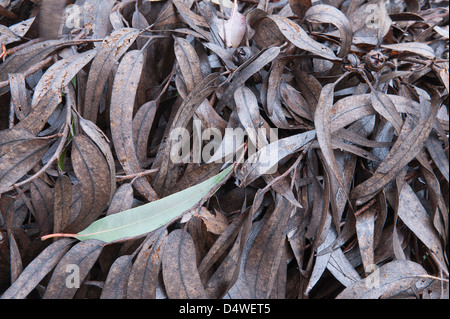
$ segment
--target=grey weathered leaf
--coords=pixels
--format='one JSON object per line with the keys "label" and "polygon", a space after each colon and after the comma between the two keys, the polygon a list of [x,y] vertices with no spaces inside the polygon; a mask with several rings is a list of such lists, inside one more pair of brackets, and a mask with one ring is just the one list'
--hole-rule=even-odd
{"label": "grey weathered leaf", "polygon": [[128,183],[124,183],[116,190],[113,196],[110,204],[106,213],[107,216],[113,214],[132,208],[133,200],[133,189],[132,184]]}
{"label": "grey weathered leaf", "polygon": [[[175,37],[175,41],[174,50],[179,67],[184,80],[184,82],[186,89],[186,93],[179,90],[183,98],[194,89],[194,87],[203,79],[201,67],[200,59],[194,48],[188,40],[181,38]],[[201,119],[204,126],[207,127],[221,128],[227,126],[223,120],[212,107],[208,101],[204,100],[195,111],[195,114]]]}
{"label": "grey weathered leaf", "polygon": [[351,25],[349,21],[345,15],[338,9],[330,5],[324,4],[319,4],[311,7],[306,11],[305,15],[305,19],[311,22],[320,23],[331,23],[335,25],[339,30],[341,38],[341,47],[339,52],[338,57],[345,57],[350,51],[352,40],[353,33]]}
{"label": "grey weathered leaf", "polygon": [[233,110],[228,121],[227,127],[225,131],[224,135],[219,146],[215,149],[215,153],[208,159],[206,161],[207,164],[215,162],[218,163],[231,163],[232,161],[233,154],[237,152],[240,148],[244,142],[243,138],[240,138],[239,129],[242,129],[242,125],[240,125],[239,116],[238,118],[237,110]]}
{"label": "grey weathered leaf", "polygon": [[180,0],[174,0],[173,3],[178,10],[178,12],[182,17],[185,22],[194,30],[204,37],[206,39],[211,42],[211,37],[210,33],[199,27],[202,26],[207,27],[208,25],[203,17],[196,14],[191,10],[187,4]]}
{"label": "grey weathered leaf", "polygon": [[314,122],[317,133],[317,139],[322,153],[325,159],[327,170],[329,170],[330,175],[334,177],[345,193],[345,189],[341,174],[338,168],[332,146],[331,130],[330,129],[334,94],[334,90],[336,83],[331,83],[324,86],[321,93],[314,116]]}
{"label": "grey weathered leaf", "polygon": [[[336,110],[332,117],[330,129],[333,132],[361,118],[369,115],[376,114],[371,101],[370,94],[362,94],[360,95],[354,95],[338,100],[333,107]],[[415,118],[419,117],[420,104],[408,98],[400,96],[388,94],[388,97],[393,103],[399,113],[406,113],[411,115]]]}
{"label": "grey weathered leaf", "polygon": [[68,85],[73,78],[96,54],[96,50],[90,50],[79,55],[70,56],[59,61],[52,65],[45,73],[40,80],[35,89],[31,105],[33,110],[21,121],[15,126],[18,128],[27,128],[36,135],[40,132],[55,109],[62,99],[62,89]]}
{"label": "grey weathered leaf", "polygon": [[7,190],[37,164],[39,163],[51,144],[53,140],[36,138],[22,141],[14,144],[14,149],[0,157],[0,194]]}
{"label": "grey weathered leaf", "polygon": [[133,119],[132,125],[133,133],[133,138],[135,142],[136,155],[142,168],[145,167],[147,163],[147,153],[148,143],[150,132],[156,112],[157,107],[158,103],[155,101],[149,101],[142,105],[136,113]]}
{"label": "grey weathered leaf", "polygon": [[[331,252],[323,255],[317,256],[311,275],[309,279],[308,286],[306,287],[305,294],[307,295],[319,280],[327,267],[331,256]],[[336,237],[336,233],[333,229],[329,229],[327,236],[325,240],[317,249],[317,251],[321,251],[330,245],[335,241]]]}
{"label": "grey weathered leaf", "polygon": [[17,145],[23,142],[34,138],[35,136],[27,129],[21,129],[14,128],[10,129],[0,130],[0,157],[14,150]]}
{"label": "grey weathered leaf", "polygon": [[38,223],[42,233],[47,233],[52,230],[53,214],[53,207],[52,203],[53,197],[53,189],[48,186],[40,177],[30,183],[30,188],[31,198],[34,209],[34,215]]}
{"label": "grey weathered leaf", "polygon": [[282,82],[280,86],[280,92],[282,100],[284,103],[291,111],[304,118],[311,121],[313,120],[312,112],[307,102],[301,94],[296,89],[286,82]]}
{"label": "grey weathered leaf", "polygon": [[11,233],[9,238],[10,244],[10,259],[11,271],[10,269],[11,277],[11,284],[14,283],[21,273],[22,273],[23,269],[21,254],[13,233]]}
{"label": "grey weathered leaf", "polygon": [[332,273],[334,277],[338,280],[346,287],[352,286],[352,285],[361,280],[361,278],[359,274],[353,267],[342,251],[341,248],[337,248],[332,252],[331,256],[327,265],[327,269]]}
{"label": "grey weathered leaf", "polygon": [[288,40],[297,47],[304,50],[329,60],[334,61],[340,60],[329,47],[325,46],[314,40],[297,24],[296,24],[287,18],[276,15],[272,15],[268,17],[270,17],[277,25],[279,29]]}
{"label": "grey weathered leaf", "polygon": [[171,158],[175,148],[173,147],[179,136],[175,135],[177,130],[185,128],[192,117],[196,108],[205,98],[213,92],[216,87],[215,82],[218,77],[218,73],[214,73],[209,75],[195,86],[195,87],[188,95],[178,109],[171,124],[171,130],[175,136],[170,136],[168,141],[161,146],[159,157],[152,167],[155,167],[155,163],[159,165],[159,170],[156,176],[153,184],[156,189],[164,195],[173,185],[177,176],[170,176],[169,170],[173,165]]}
{"label": "grey weathered leaf", "polygon": [[11,102],[13,105],[16,116],[20,121],[30,113],[31,107],[25,81],[24,75],[21,73],[11,73],[7,76],[9,77],[11,97]]}
{"label": "grey weathered leaf", "polygon": [[261,90],[261,98],[267,114],[272,122],[277,128],[292,129],[297,128],[293,125],[289,124],[286,118],[285,111],[283,110],[281,105],[280,90],[279,90],[283,72],[287,64],[287,60],[282,59],[278,59],[273,62],[271,67],[270,74],[263,83],[264,89]]}
{"label": "grey weathered leaf", "polygon": [[0,38],[2,42],[4,45],[18,41],[20,41],[20,37],[11,29],[3,25],[0,25]]}
{"label": "grey weathered leaf", "polygon": [[374,196],[378,191],[392,180],[403,168],[411,160],[419,153],[428,137],[437,114],[438,106],[432,104],[429,114],[414,127],[411,118],[406,119],[401,131],[399,137],[384,160],[378,167],[374,175],[353,189],[351,193],[351,197],[357,200],[358,205],[362,204]]}
{"label": "grey weathered leaf", "polygon": [[104,156],[96,145],[87,137],[83,135],[75,135],[72,140],[72,152],[71,157],[75,173],[81,185],[82,204],[81,209],[75,219],[71,221],[70,225],[66,229],[71,232],[76,232],[81,230],[94,221],[105,210],[110,199],[111,189],[111,172]]}
{"label": "grey weathered leaf", "polygon": [[269,18],[267,12],[261,9],[257,8],[247,13],[247,21],[249,25],[255,32],[252,38],[258,45],[260,47],[264,49],[270,48],[272,46],[278,46],[282,45],[284,41],[284,37],[282,33],[278,30],[277,26],[274,21]]}
{"label": "grey weathered leaf", "polygon": [[427,141],[426,140],[425,146],[434,162],[448,183],[449,181],[449,160],[445,154],[441,143],[436,133],[432,131]]}
{"label": "grey weathered leaf", "polygon": [[254,145],[259,148],[263,147],[267,145],[267,140],[263,138],[259,132],[261,128],[260,122],[261,124],[262,119],[260,115],[257,100],[255,96],[252,91],[244,86],[244,87],[239,88],[235,91],[234,96],[236,107],[237,113],[240,121],[244,127],[249,138]]}
{"label": "grey weathered leaf", "polygon": [[[34,43],[11,55],[5,62],[0,65],[0,82],[8,80],[8,73],[22,73],[32,66],[36,64],[53,52],[62,47],[70,45],[82,43],[82,41],[69,41],[64,39],[62,40],[51,40]],[[9,91],[9,87],[0,88],[0,96]]]}
{"label": "grey weathered leaf", "polygon": [[59,37],[59,33],[60,27],[63,21],[63,17],[65,5],[65,3],[57,0],[45,0],[40,4],[39,17],[39,36],[45,40],[52,39],[56,39]]}
{"label": "grey weathered leaf", "polygon": [[53,207],[54,221],[53,232],[58,233],[62,232],[70,223],[71,215],[71,211],[70,206],[72,202],[72,185],[70,180],[68,176],[62,174],[56,181],[54,189],[54,196]]}
{"label": "grey weathered leaf", "polygon": [[389,31],[391,26],[392,21],[388,14],[385,3],[382,0],[378,1],[378,27],[377,40],[377,44],[381,44],[383,41],[383,39]]}
{"label": "grey weathered leaf", "polygon": [[81,127],[83,131],[92,141],[98,148],[105,158],[106,162],[107,162],[110,174],[110,200],[116,188],[116,177],[115,179],[116,171],[115,162],[110,145],[110,142],[106,136],[100,128],[92,122],[79,117],[79,122]]}
{"label": "grey weathered leaf", "polygon": [[194,243],[189,233],[180,229],[171,232],[167,238],[163,247],[162,258],[162,270],[164,283],[168,297],[171,299],[204,299],[208,297],[202,284],[200,278],[197,268],[195,255],[196,255]]}
{"label": "grey weathered leaf", "polygon": [[273,270],[280,266],[277,262],[279,255],[283,250],[287,225],[293,206],[288,200],[281,196],[277,196],[277,203],[275,209],[259,231],[249,252],[245,264],[245,275],[256,298],[268,298],[273,288],[277,271]]}
{"label": "grey weathered leaf", "polygon": [[[120,64],[115,77],[111,100],[110,113],[111,129],[112,139],[117,157],[127,174],[138,173],[142,171],[136,154],[135,145],[133,139],[132,118],[136,92],[142,71],[144,60],[144,54],[140,51],[134,50],[127,53],[123,58]],[[152,201],[158,197],[146,177],[136,178],[134,184],[136,188],[147,200]]]}
{"label": "grey weathered leaf", "polygon": [[235,90],[243,86],[246,81],[254,74],[266,65],[275,59],[280,53],[280,47],[272,47],[261,51],[252,57],[243,64],[233,73],[233,77],[231,82],[225,91],[220,99],[216,109],[220,110],[231,101],[232,101]]}
{"label": "grey weathered leaf", "polygon": [[281,159],[297,151],[317,136],[315,130],[311,130],[303,133],[298,134],[275,141],[262,148],[248,158],[242,167],[241,171],[242,173],[242,186],[247,185],[263,174],[272,171]]}
{"label": "grey weathered leaf", "polygon": [[[241,236],[244,237],[248,236],[248,229],[251,224],[250,222],[251,216],[249,208],[236,218],[221,234],[214,243],[205,256],[198,267],[198,271],[203,282],[206,281],[208,273],[214,265],[218,260],[234,242],[241,232]],[[242,240],[241,243],[245,243]]]}
{"label": "grey weathered leaf", "polygon": [[194,49],[187,39],[175,37],[174,51],[176,55],[179,66],[183,75],[184,80],[188,94],[202,79],[202,75],[201,72],[200,61],[198,56]]}
{"label": "grey weathered leaf", "polygon": [[392,50],[392,51],[413,53],[424,57],[430,59],[434,59],[436,56],[434,50],[428,45],[424,43],[415,42],[412,42],[408,43],[403,43],[389,44],[381,45],[381,47]]}
{"label": "grey weathered leaf", "polygon": [[239,273],[240,263],[241,260],[243,247],[245,243],[246,236],[245,231],[239,234],[235,242],[231,248],[227,255],[218,268],[205,285],[205,290],[207,294],[210,298],[222,298],[223,296],[236,281]]}
{"label": "grey weathered leaf", "polygon": [[109,16],[115,3],[115,0],[85,0],[82,8],[82,12],[84,20],[84,26],[89,29],[92,33],[93,38],[100,39],[104,37],[109,33],[112,28],[109,18]]}
{"label": "grey weathered leaf", "polygon": [[425,210],[417,196],[409,185],[405,183],[402,188],[399,195],[398,212],[398,216],[431,251],[443,262],[442,247],[438,234],[434,228],[432,219],[427,211]]}
{"label": "grey weathered leaf", "polygon": [[14,283],[5,291],[1,297],[3,299],[25,299],[28,295],[39,283],[53,268],[67,252],[70,249],[70,245],[75,241],[72,239],[64,238],[53,243],[47,247],[29,264],[28,264],[24,270]]}
{"label": "grey weathered leaf", "polygon": [[156,289],[158,280],[158,276],[161,267],[162,253],[162,248],[168,234],[166,229],[162,227],[161,231],[156,231],[153,235],[149,236],[143,244],[142,248],[137,256],[128,279],[127,294],[127,299],[154,299],[156,296]]}
{"label": "grey weathered leaf", "polygon": [[401,129],[403,122],[400,115],[396,109],[393,103],[386,94],[377,90],[373,90],[370,94],[373,108],[382,116],[392,123],[397,133],[399,133]]}
{"label": "grey weathered leaf", "polygon": [[370,299],[387,298],[401,292],[406,290],[416,283],[422,276],[426,276],[427,273],[421,265],[411,261],[404,260],[402,261],[392,261],[378,268],[370,275],[361,281],[345,289],[337,297],[337,299]]}
{"label": "grey weathered leaf", "polygon": [[[9,29],[14,32],[14,34],[20,37],[23,37],[28,31],[33,24],[36,18],[37,17],[32,17],[28,19],[27,19],[15,24],[10,26]],[[7,40],[5,44],[8,44],[8,40]]]}
{"label": "grey weathered leaf", "polygon": [[87,120],[89,120],[95,123],[103,90],[114,65],[134,42],[139,33],[139,30],[130,28],[124,28],[114,32],[104,39],[104,40],[98,47],[98,53],[92,62],[87,81],[86,88],[83,111],[81,114]]}
{"label": "grey weathered leaf", "polygon": [[[103,242],[96,240],[91,240],[78,243],[71,248],[58,263],[47,286],[43,299],[71,299],[77,291],[76,286],[71,286],[82,283],[98,258],[103,248]],[[71,273],[73,277],[70,276]]]}
{"label": "grey weathered leaf", "polygon": [[375,220],[376,214],[376,210],[370,209],[362,214],[356,216],[356,231],[358,240],[358,244],[362,261],[364,268],[365,273],[369,274],[374,271],[375,257],[374,252],[375,248],[374,237]]}
{"label": "grey weathered leaf", "polygon": [[132,260],[134,256],[132,255],[124,255],[117,258],[111,266],[103,288],[101,294],[100,299],[125,299],[127,291],[126,289],[129,275],[133,265]]}

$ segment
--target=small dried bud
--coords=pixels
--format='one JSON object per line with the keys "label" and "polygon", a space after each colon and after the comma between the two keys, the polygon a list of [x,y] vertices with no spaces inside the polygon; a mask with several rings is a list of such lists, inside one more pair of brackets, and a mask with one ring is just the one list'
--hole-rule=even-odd
{"label": "small dried bud", "polygon": [[358,56],[354,54],[350,53],[343,59],[343,67],[346,69],[356,69],[360,67],[360,62]]}
{"label": "small dried bud", "polygon": [[242,64],[246,61],[251,57],[251,50],[249,47],[241,46],[236,49],[233,54],[233,62],[238,66]]}
{"label": "small dried bud", "polygon": [[237,11],[237,2],[235,1],[233,10],[230,19],[226,20],[215,17],[216,22],[218,29],[219,36],[224,40],[226,46],[236,48],[239,46],[245,35],[247,30],[247,24],[245,16]]}
{"label": "small dried bud", "polygon": [[368,68],[373,71],[379,71],[384,67],[386,60],[385,56],[379,51],[377,50],[373,50],[366,54],[365,58],[365,62]]}

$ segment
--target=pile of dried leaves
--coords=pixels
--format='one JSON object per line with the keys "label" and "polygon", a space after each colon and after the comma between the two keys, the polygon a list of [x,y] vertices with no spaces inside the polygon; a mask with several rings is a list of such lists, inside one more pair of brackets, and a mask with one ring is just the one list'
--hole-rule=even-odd
{"label": "pile of dried leaves", "polygon": [[[0,37],[3,59],[0,63],[0,288],[3,298],[422,298],[448,298],[449,127],[448,116],[449,72],[448,1],[282,0],[276,1],[140,0],[78,0],[63,7],[54,1],[0,0]],[[146,235],[107,244],[95,239],[58,238],[41,241],[43,234],[79,232],[100,218],[151,202],[198,184],[223,170],[222,155],[234,155],[235,165],[215,193],[210,192],[197,209]],[[196,158],[194,143],[182,163],[172,162],[171,151],[176,143],[168,137],[175,129],[184,128],[193,136],[193,122],[224,136],[214,162]],[[248,135],[242,144],[230,146],[229,129],[244,129]],[[264,175],[263,150],[276,165],[276,170]],[[277,129],[276,141],[258,133],[260,128]],[[251,143],[264,146],[254,155],[249,153]],[[57,17],[62,16],[58,33]],[[202,148],[210,141],[204,137]]]}

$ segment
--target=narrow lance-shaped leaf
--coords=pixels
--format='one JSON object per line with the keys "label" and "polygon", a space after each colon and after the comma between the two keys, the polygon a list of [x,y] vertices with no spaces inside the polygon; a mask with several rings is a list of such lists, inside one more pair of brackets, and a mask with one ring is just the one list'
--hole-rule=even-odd
{"label": "narrow lance-shaped leaf", "polygon": [[364,279],[345,289],[337,297],[337,299],[371,299],[386,298],[406,290],[412,286],[423,276],[427,276],[427,273],[424,268],[420,265],[411,261],[403,260],[397,260],[386,264],[381,267],[376,269],[373,273]]}
{"label": "narrow lance-shaped leaf", "polygon": [[264,174],[273,174],[277,169],[276,164],[283,158],[297,151],[316,137],[316,130],[313,130],[298,134],[275,141],[265,146],[249,157],[242,167],[241,171],[242,175],[242,186],[246,186],[260,176]]}
{"label": "narrow lance-shaped leaf", "polygon": [[304,50],[312,53],[319,56],[333,61],[340,60],[340,58],[336,57],[334,53],[330,48],[323,45],[309,37],[306,31],[302,29],[299,25],[284,17],[277,15],[267,16],[276,23],[279,29],[288,40],[297,47]]}
{"label": "narrow lance-shaped leaf", "polygon": [[[80,40],[72,41],[65,40],[51,40],[35,43],[11,55],[0,67],[0,82],[7,80],[10,73],[21,73],[25,71],[42,60],[51,53],[64,46],[73,45],[80,43]],[[0,96],[8,92],[9,88],[7,85],[6,87],[0,88]]]}
{"label": "narrow lance-shaped leaf", "polygon": [[389,49],[395,52],[409,52],[420,55],[426,58],[433,59],[436,57],[434,50],[428,45],[424,43],[414,42],[410,42],[408,43],[401,43],[391,44],[381,45],[382,49],[383,48]]}
{"label": "narrow lance-shaped leaf", "polygon": [[371,199],[379,190],[390,182],[398,173],[406,165],[417,155],[424,145],[428,137],[437,114],[438,109],[438,105],[432,105],[430,114],[414,127],[411,118],[406,118],[404,124],[397,140],[384,160],[379,166],[374,174],[367,180],[356,187],[352,190],[351,197],[357,200],[355,204],[360,205]]}
{"label": "narrow lance-shaped leaf", "polygon": [[294,206],[284,197],[278,196],[275,210],[262,227],[258,233],[246,259],[244,270],[247,279],[256,298],[267,298],[273,288],[277,271],[269,271],[272,270],[278,270],[279,265],[275,262],[278,259],[283,247],[290,214]]}
{"label": "narrow lance-shaped leaf", "polygon": [[128,278],[127,289],[127,299],[156,299],[156,290],[161,264],[162,249],[168,234],[166,229],[162,228],[160,231],[156,231],[149,236],[143,243],[142,247],[135,259]]}
{"label": "narrow lance-shaped leaf", "polygon": [[88,78],[86,88],[85,103],[82,115],[85,119],[90,120],[95,123],[96,122],[99,105],[102,95],[101,95],[112,69],[114,65],[132,44],[137,37],[139,32],[137,29],[124,28],[114,32],[103,41],[99,47],[97,56],[93,59]]}
{"label": "narrow lance-shaped leaf", "polygon": [[266,65],[274,60],[280,53],[280,47],[272,47],[265,50],[261,50],[261,51],[250,58],[245,62],[233,73],[233,77],[232,81],[226,89],[219,101],[216,109],[220,110],[233,99],[234,92],[240,87],[242,87],[248,79]]}
{"label": "narrow lance-shaped leaf", "polygon": [[383,43],[383,39],[389,31],[391,26],[392,21],[388,14],[387,10],[386,9],[385,1],[379,0],[378,3],[379,13],[378,11],[379,19],[379,23],[377,37],[377,44]]}
{"label": "narrow lance-shaped leaf", "polygon": [[128,277],[132,268],[132,263],[133,255],[125,255],[116,259],[109,270],[107,278],[100,297],[102,299],[126,299]]}
{"label": "narrow lance-shaped leaf", "polygon": [[266,145],[267,141],[258,134],[258,129],[260,128],[261,118],[259,111],[257,100],[255,96],[250,89],[244,86],[239,88],[235,91],[234,96],[237,111],[239,119],[243,126],[245,127],[250,140],[257,147],[261,147]]}
{"label": "narrow lance-shaped leaf", "polygon": [[330,131],[331,123],[332,109],[333,105],[334,89],[338,81],[337,82],[328,84],[323,87],[314,116],[314,121],[317,133],[317,139],[328,168],[330,172],[336,179],[343,191],[345,192],[345,189],[341,174],[336,161],[331,140],[331,129]]}
{"label": "narrow lance-shaped leaf", "polygon": [[305,19],[312,22],[321,23],[331,23],[338,27],[342,41],[341,44],[341,48],[339,52],[339,57],[343,57],[347,55],[350,51],[351,44],[352,40],[353,31],[350,23],[346,16],[338,9],[332,6],[324,4],[319,4],[313,6],[309,8],[305,14]]}
{"label": "narrow lance-shaped leaf", "polygon": [[[108,35],[112,27],[110,21],[109,17],[112,11],[113,6],[117,2],[114,0],[85,0],[83,7],[84,25],[86,28],[92,30],[92,37],[95,39],[100,39]],[[94,43],[97,45],[99,43]]]}
{"label": "narrow lance-shaped leaf", "polygon": [[[47,286],[43,299],[72,299],[77,291],[77,287],[86,277],[98,258],[103,248],[102,242],[94,240],[78,243],[71,248],[58,263]],[[69,275],[72,271],[72,276]]]}
{"label": "narrow lance-shaped leaf", "polygon": [[200,279],[197,268],[196,261],[195,245],[193,240],[189,233],[181,229],[177,229],[169,234],[163,247],[162,258],[162,270],[165,287],[169,298],[176,299],[206,299],[207,296]]}
{"label": "narrow lance-shaped leaf", "polygon": [[28,265],[17,279],[4,293],[1,297],[3,299],[24,299],[54,267],[70,248],[73,241],[73,239],[63,239],[55,242],[50,245],[44,250]]}
{"label": "narrow lance-shaped leaf", "polygon": [[393,103],[386,94],[374,89],[370,95],[373,108],[382,116],[392,123],[397,133],[399,133],[403,124],[402,118],[396,109]]}
{"label": "narrow lance-shaped leaf", "polygon": [[96,221],[82,231],[77,234],[54,234],[42,237],[44,239],[60,235],[74,237],[80,240],[95,239],[101,240],[105,242],[109,242],[125,238],[140,236],[160,227],[172,220],[193,207],[211,191],[211,189],[225,179],[230,172],[233,166],[230,166],[217,175],[197,185],[182,191],[144,205],[121,212],[116,214],[110,215]]}
{"label": "narrow lance-shaped leaf", "polygon": [[21,142],[13,147],[15,148],[0,157],[0,194],[6,191],[40,161],[52,142],[52,140],[40,139],[29,139]]}
{"label": "narrow lance-shaped leaf", "polygon": [[[123,58],[119,66],[115,77],[111,99],[110,113],[111,129],[111,133],[114,146],[118,159],[127,174],[138,173],[142,171],[136,154],[135,145],[133,140],[132,119],[136,93],[143,68],[144,60],[144,56],[142,51],[133,50],[127,53]],[[158,197],[146,178],[137,178],[134,184],[136,188],[147,200],[152,201]]]}
{"label": "narrow lance-shaped leaf", "polygon": [[442,255],[442,247],[438,233],[434,227],[432,219],[421,203],[419,199],[411,187],[411,186],[405,183],[400,192],[398,208],[398,216],[409,229],[434,253],[442,264],[444,264],[444,258]]}
{"label": "narrow lance-shaped leaf", "polygon": [[29,114],[15,126],[18,128],[27,128],[36,135],[40,132],[62,99],[62,88],[66,87],[77,73],[96,55],[97,51],[94,49],[81,54],[68,57],[57,62],[50,67],[41,78],[35,89],[32,101],[32,108]]}
{"label": "narrow lance-shaped leaf", "polygon": [[82,206],[80,211],[76,217],[68,227],[66,231],[76,232],[84,228],[97,218],[106,208],[109,202],[111,190],[110,177],[111,173],[103,155],[93,142],[86,136],[77,134],[73,138],[72,153],[71,157],[75,173],[81,185]]}

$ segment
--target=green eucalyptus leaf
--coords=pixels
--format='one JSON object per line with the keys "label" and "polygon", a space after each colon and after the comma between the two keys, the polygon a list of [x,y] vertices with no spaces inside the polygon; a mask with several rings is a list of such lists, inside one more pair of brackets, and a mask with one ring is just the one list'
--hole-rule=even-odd
{"label": "green eucalyptus leaf", "polygon": [[95,239],[101,240],[105,242],[115,241],[121,239],[143,235],[164,225],[188,210],[192,208],[210,192],[212,188],[219,184],[228,174],[232,170],[232,165],[215,176],[201,183],[161,199],[122,212],[107,216],[94,222],[85,229],[74,236],[76,238],[80,240]]}

